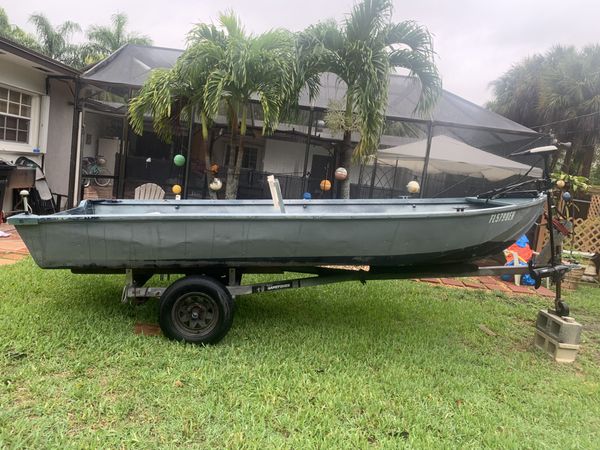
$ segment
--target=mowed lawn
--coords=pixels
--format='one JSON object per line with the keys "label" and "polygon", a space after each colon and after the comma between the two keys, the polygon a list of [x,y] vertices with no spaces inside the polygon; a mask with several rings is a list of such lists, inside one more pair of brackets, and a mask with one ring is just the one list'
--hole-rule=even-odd
{"label": "mowed lawn", "polygon": [[[0,269],[0,448],[301,448],[589,448],[600,446],[600,290],[586,289],[567,296],[574,316],[585,324],[581,353],[574,365],[558,365],[532,347],[536,311],[549,303],[545,300],[438,287],[409,281],[357,282],[239,297],[232,330],[219,345],[203,348],[171,342],[163,337],[135,335],[132,331],[136,322],[157,323],[157,301],[136,307],[119,303],[124,276],[74,275],[67,271],[42,271],[29,259]],[[480,323],[494,331],[497,337],[481,332]]]}

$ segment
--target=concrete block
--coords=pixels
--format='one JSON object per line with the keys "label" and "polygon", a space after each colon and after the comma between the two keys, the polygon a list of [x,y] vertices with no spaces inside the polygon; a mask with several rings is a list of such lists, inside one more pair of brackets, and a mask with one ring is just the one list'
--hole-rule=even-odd
{"label": "concrete block", "polygon": [[574,362],[580,345],[561,343],[552,338],[538,329],[535,329],[535,346],[545,352],[557,362],[564,363],[569,363]]}
{"label": "concrete block", "polygon": [[585,265],[584,275],[591,276],[593,277],[598,275],[597,272],[596,267],[594,264],[590,264],[586,266]]}
{"label": "concrete block", "polygon": [[571,317],[561,317],[551,313],[546,310],[540,310],[537,317],[536,328],[560,343],[578,345],[580,341],[582,326]]}

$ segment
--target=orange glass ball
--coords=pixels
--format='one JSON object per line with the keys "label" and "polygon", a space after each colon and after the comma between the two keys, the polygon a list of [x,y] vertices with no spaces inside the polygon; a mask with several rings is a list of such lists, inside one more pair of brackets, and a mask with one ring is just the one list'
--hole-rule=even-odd
{"label": "orange glass ball", "polygon": [[182,191],[182,187],[180,185],[176,184],[172,186],[172,191],[175,195],[179,195]]}
{"label": "orange glass ball", "polygon": [[323,191],[328,191],[331,189],[332,185],[331,181],[330,181],[326,179],[320,182],[320,189]]}

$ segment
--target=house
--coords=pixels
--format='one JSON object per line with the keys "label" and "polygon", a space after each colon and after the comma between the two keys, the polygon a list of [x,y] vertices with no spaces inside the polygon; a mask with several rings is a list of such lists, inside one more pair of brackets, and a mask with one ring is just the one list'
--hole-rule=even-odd
{"label": "house", "polygon": [[[26,157],[39,165],[45,173],[50,189],[55,195],[56,200],[66,199],[73,181],[71,174],[75,172],[75,162],[71,155],[73,139],[73,124],[77,117],[75,110],[75,81],[81,73],[72,68],[4,38],[0,38],[0,160],[13,164],[21,157]],[[11,210],[18,199],[13,188],[29,187],[33,182],[34,173],[23,171],[19,177],[11,177],[14,184],[9,183],[4,193],[2,210]]]}
{"label": "house", "polygon": [[[82,92],[88,93],[83,105],[85,142],[91,142],[92,146],[83,145],[83,155],[101,155],[107,162],[107,171],[115,178],[112,190],[103,192],[104,196],[131,197],[134,187],[144,182],[154,182],[162,185],[169,193],[171,184],[182,184],[189,198],[203,198],[207,196],[206,179],[209,170],[197,136],[200,127],[182,124],[180,132],[171,144],[162,143],[152,131],[150,119],[142,136],[137,136],[130,131],[126,118],[126,103],[140,87],[153,69],[172,67],[182,50],[131,45],[125,45],[109,57],[81,74]],[[322,196],[334,196],[334,190],[324,194],[319,188],[320,180],[333,178],[333,173],[338,164],[338,149],[341,137],[325,127],[325,113],[332,103],[344,97],[344,86],[331,74],[323,75],[320,96],[312,101],[304,94],[300,99],[300,113],[294,124],[281,124],[272,136],[262,137],[257,131],[247,136],[238,198],[261,198],[269,195],[265,182],[265,174],[272,173],[278,176],[285,197],[298,198],[306,191]],[[421,118],[414,113],[419,94],[419,82],[406,76],[391,75],[387,124],[382,140],[382,150],[411,143],[411,149],[421,146],[423,160],[428,160],[434,144],[445,141],[432,138],[442,135],[464,144],[465,151],[475,148],[504,158],[513,151],[533,145],[542,145],[546,137],[444,90],[431,117]],[[352,196],[371,197],[395,196],[405,194],[404,186],[412,179],[427,180],[426,194],[461,195],[490,187],[490,180],[477,174],[470,176],[467,160],[464,173],[433,173],[428,176],[426,167],[415,169],[413,160],[409,167],[400,156],[393,160],[373,161],[350,168]],[[220,168],[217,176],[222,176],[230,149],[224,116],[216,120],[216,131],[210,140],[209,161]],[[172,157],[178,153],[189,155],[191,162],[188,172],[171,164]],[[516,176],[524,174],[530,166],[507,164]],[[251,112],[256,128],[260,127],[260,108],[256,105]],[[99,139],[111,139],[112,146],[99,146]],[[109,116],[114,120],[111,133],[105,130]]]}
{"label": "house", "polygon": [[[35,93],[50,112],[46,117],[42,107],[39,137],[48,136],[46,141],[30,136],[31,142],[21,148],[44,166],[52,191],[68,196],[68,204],[73,205],[83,198],[131,198],[136,187],[149,181],[162,185],[169,195],[174,184],[183,185],[186,198],[207,198],[208,182],[213,176],[225,177],[227,157],[231,151],[225,118],[218,117],[206,151],[200,144],[198,123],[182,124],[171,143],[162,142],[154,133],[149,119],[141,136],[133,133],[127,121],[127,105],[153,69],[172,67],[183,50],[128,44],[80,74],[74,70],[22,48],[14,61],[0,59],[0,63],[12,64],[10,71],[32,71],[37,82],[24,91]],[[373,198],[406,195],[406,182],[416,179],[420,181],[425,195],[457,196],[475,193],[493,186],[495,181],[486,178],[482,171],[474,172],[468,161],[453,161],[453,171],[443,171],[444,160],[435,146],[449,140],[435,138],[444,135],[463,153],[475,149],[498,156],[494,161],[499,161],[513,151],[543,144],[545,137],[529,129],[445,91],[430,116],[423,118],[414,113],[420,87],[415,79],[398,75],[391,75],[386,125],[380,148],[386,155],[349,168],[352,197]],[[311,101],[305,94],[300,99],[300,110],[295,123],[281,123],[273,136],[260,136],[261,112],[258,104],[253,105],[240,178],[238,198],[264,198],[269,196],[266,174],[277,174],[285,198],[300,198],[305,191],[324,199],[336,196],[336,186],[333,173],[338,166],[341,137],[325,127],[325,114],[335,101],[344,97],[344,86],[332,74],[324,74],[319,97]],[[184,154],[190,164],[178,168],[172,162],[175,154]],[[515,176],[523,175],[529,166],[506,164]],[[328,192],[321,191],[320,182],[325,179],[332,180],[334,188]],[[428,174],[429,160],[437,157],[434,171]],[[421,149],[422,163],[415,163],[415,149]],[[12,81],[7,77],[0,82],[10,86]],[[13,160],[18,153],[8,151]],[[403,150],[410,148],[411,154],[407,156]]]}

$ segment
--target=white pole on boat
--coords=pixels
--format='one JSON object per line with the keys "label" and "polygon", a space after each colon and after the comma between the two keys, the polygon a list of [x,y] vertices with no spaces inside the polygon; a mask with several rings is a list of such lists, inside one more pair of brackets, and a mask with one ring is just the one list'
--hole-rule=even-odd
{"label": "white pole on boat", "polygon": [[28,202],[29,191],[25,190],[21,190],[19,194],[21,196],[23,204],[23,208],[25,212],[25,214],[30,214],[30,212],[32,212]]}
{"label": "white pole on boat", "polygon": [[285,213],[285,207],[282,196],[279,180],[275,179],[274,175],[268,175],[267,180],[269,185],[270,191],[273,201],[274,207],[279,209],[281,213]]}

